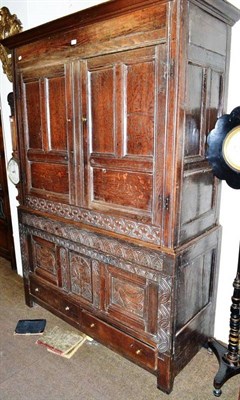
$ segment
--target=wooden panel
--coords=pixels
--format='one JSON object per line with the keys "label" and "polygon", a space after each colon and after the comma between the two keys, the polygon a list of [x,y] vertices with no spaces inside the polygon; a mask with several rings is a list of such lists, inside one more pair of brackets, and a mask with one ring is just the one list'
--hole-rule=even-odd
{"label": "wooden panel", "polygon": [[93,171],[93,200],[96,202],[103,202],[110,205],[117,205],[125,207],[131,207],[137,209],[148,211],[151,211],[152,205],[152,176],[149,174],[137,173],[100,169],[95,168]]}
{"label": "wooden panel", "polygon": [[84,299],[84,300],[92,303],[93,301],[92,273],[92,263],[90,259],[74,252],[70,252],[69,257],[70,289],[71,293],[72,293]]}
{"label": "wooden panel", "polygon": [[42,127],[40,107],[41,102],[40,101],[41,94],[40,91],[40,86],[39,81],[34,81],[25,83],[25,94],[27,126],[26,129],[27,129],[29,148],[42,149],[43,147],[42,131]]}
{"label": "wooden panel", "polygon": [[217,223],[218,215],[218,208],[220,192],[219,189],[219,182],[214,177],[211,170],[209,169],[204,171],[196,170],[186,172],[183,185],[183,191],[181,203],[181,222],[179,236],[181,243],[202,233]]}
{"label": "wooden panel", "polygon": [[119,270],[113,267],[107,266],[106,271],[106,310],[112,317],[122,321],[125,325],[128,321],[129,326],[134,326],[144,330],[145,328],[145,323],[144,319],[146,311],[147,302],[146,281],[144,278],[125,272]]}
{"label": "wooden panel", "polygon": [[69,198],[74,197],[74,192],[75,188],[73,174],[74,166],[70,167],[73,138],[72,107],[71,70],[71,66],[62,64],[47,68],[43,66],[37,70],[30,69],[19,75],[19,89],[22,94],[22,118],[24,122],[21,135],[21,148],[20,152],[23,172],[26,179],[26,186],[23,188],[29,193],[35,193],[42,197],[51,196],[56,199],[62,199],[66,202]]}
{"label": "wooden panel", "polygon": [[126,128],[125,147],[125,154],[130,155],[138,155],[153,156],[154,123],[155,85],[155,65],[153,61],[146,61],[144,62],[137,62],[131,65],[126,65],[125,76],[126,82],[125,84],[126,120],[125,124]]}
{"label": "wooden panel", "polygon": [[148,281],[145,277],[145,272],[141,271],[143,276],[132,274],[109,265],[105,264],[105,311],[110,316],[116,320],[132,329],[136,329],[148,333],[152,335],[156,335],[158,330],[158,284],[154,282]]}
{"label": "wooden panel", "polygon": [[202,156],[203,138],[203,133],[205,130],[205,118],[206,96],[206,89],[207,79],[206,70],[202,67],[190,63],[188,66],[187,75],[186,106],[186,125],[185,148],[185,157]]}
{"label": "wooden panel", "polygon": [[202,171],[196,171],[186,175],[183,185],[182,206],[182,224],[188,223],[202,216],[212,210],[214,203],[214,180],[213,176],[211,172],[205,173],[200,172]]}
{"label": "wooden panel", "polygon": [[38,190],[44,193],[45,191],[57,193],[65,195],[69,193],[68,170],[67,166],[64,165],[44,163],[31,163],[31,186],[33,190]]}
{"label": "wooden panel", "polygon": [[158,48],[150,46],[143,49],[136,49],[132,51],[111,54],[104,56],[92,58],[86,61],[85,67],[82,68],[83,76],[82,102],[83,114],[87,116],[87,123],[84,127],[85,141],[88,145],[89,156],[85,155],[85,162],[88,166],[85,172],[86,205],[93,208],[109,207],[113,210],[118,210],[122,213],[138,214],[151,216],[153,204],[153,166],[155,125],[154,118],[156,111],[156,99],[159,85],[161,88],[159,96],[164,96],[163,71],[158,69],[158,62],[163,63],[164,59],[158,60],[159,52]]}
{"label": "wooden panel", "polygon": [[64,68],[62,65],[61,68],[58,67],[50,69],[42,69],[37,80],[31,77],[31,74],[24,74],[22,77],[22,90],[24,94],[24,106],[26,115],[25,122],[25,137],[27,148],[39,150],[47,151],[56,150],[67,150],[67,124],[68,103],[69,103],[65,89],[65,75]]}
{"label": "wooden panel", "polygon": [[31,240],[31,247],[30,251],[32,255],[32,270],[38,275],[42,277],[48,281],[57,285],[59,281],[58,272],[57,256],[55,244],[46,240],[34,236]]}
{"label": "wooden panel", "polygon": [[209,103],[207,126],[207,132],[209,132],[214,128],[217,118],[222,115],[223,111],[223,99],[224,89],[223,84],[224,80],[223,77],[223,73],[211,69],[210,73],[209,74],[209,81],[210,81],[208,85],[209,89]]}
{"label": "wooden panel", "polygon": [[190,43],[195,44],[201,47],[222,55],[226,55],[227,43],[227,27],[225,23],[205,12],[190,2],[190,7],[189,12],[190,14],[189,19],[190,23],[189,30],[189,39]]}
{"label": "wooden panel", "polygon": [[114,141],[115,137],[114,122],[115,115],[114,111],[114,107],[116,94],[114,84],[115,73],[113,68],[106,68],[108,67],[100,69],[102,70],[91,71],[89,80],[90,84],[90,91],[89,95],[92,101],[91,104],[91,117],[92,125],[91,123],[92,135],[92,151],[102,153],[114,153]]}
{"label": "wooden panel", "polygon": [[[20,47],[16,58],[21,57],[18,61],[18,68],[23,68],[30,67],[34,58],[35,64],[50,64],[60,60],[64,61],[68,60],[72,57],[87,57],[98,54],[105,54],[109,52],[120,51],[126,49],[139,47],[145,39],[150,45],[160,41],[166,41],[167,33],[167,4],[163,4],[149,4],[145,5],[146,12],[139,8],[130,12],[131,5],[128,4],[125,11],[122,15],[117,15],[116,10],[113,14],[110,12],[109,17],[105,19],[103,15],[97,15],[94,25],[87,23],[88,19],[94,20],[94,14],[87,12],[87,15],[77,18],[75,22],[76,29],[70,29],[62,35],[58,33],[58,28],[56,34],[52,34],[38,41],[38,46],[31,42],[25,46]],[[72,39],[76,39],[76,45],[71,44]],[[106,7],[111,7],[113,4],[105,4]]]}
{"label": "wooden panel", "polygon": [[66,106],[65,79],[64,76],[48,78],[46,83],[47,89],[48,106],[49,130],[49,146],[50,150],[67,150],[67,139],[66,132],[67,134],[66,119],[67,121],[66,112]]}
{"label": "wooden panel", "polygon": [[178,312],[176,324],[177,330],[180,329],[209,303],[210,300],[212,280],[212,264],[213,256],[211,251],[209,253],[201,255],[180,267],[177,298],[178,300]]}

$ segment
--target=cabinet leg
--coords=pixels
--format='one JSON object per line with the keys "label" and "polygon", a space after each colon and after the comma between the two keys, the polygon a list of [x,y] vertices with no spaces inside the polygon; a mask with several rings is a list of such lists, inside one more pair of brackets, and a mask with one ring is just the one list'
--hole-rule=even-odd
{"label": "cabinet leg", "polygon": [[162,356],[161,354],[161,358],[158,358],[158,368],[157,383],[157,387],[162,391],[168,394],[172,391],[173,387],[174,379],[173,369],[172,362],[172,358],[168,356]]}
{"label": "cabinet leg", "polygon": [[24,286],[25,298],[25,302],[28,307],[33,307],[34,305],[35,304],[30,295],[29,284],[28,280],[25,277],[24,279]]}

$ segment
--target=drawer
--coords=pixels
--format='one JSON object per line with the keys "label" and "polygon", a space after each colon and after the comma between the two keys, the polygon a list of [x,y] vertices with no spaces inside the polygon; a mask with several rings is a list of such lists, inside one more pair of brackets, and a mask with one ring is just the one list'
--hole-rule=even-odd
{"label": "drawer", "polygon": [[129,359],[133,361],[144,368],[149,370],[152,372],[156,370],[156,365],[157,355],[156,350],[147,345],[141,341],[137,340],[123,332],[118,330],[84,311],[83,310],[82,317],[82,328],[87,334],[105,345],[118,353],[123,355]]}
{"label": "drawer", "polygon": [[79,321],[80,312],[80,308],[64,296],[64,294],[59,292],[60,291],[49,286],[38,278],[31,276],[30,281],[30,292],[33,297],[42,301],[58,312],[74,320]]}

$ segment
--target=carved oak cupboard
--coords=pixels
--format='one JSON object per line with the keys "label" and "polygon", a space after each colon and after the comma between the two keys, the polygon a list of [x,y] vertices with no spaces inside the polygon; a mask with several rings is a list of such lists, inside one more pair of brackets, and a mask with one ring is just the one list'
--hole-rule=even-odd
{"label": "carved oak cupboard", "polygon": [[14,63],[14,86],[17,115],[18,144],[21,178],[19,189],[19,214],[26,300],[28,305],[38,303],[97,340],[155,374],[158,387],[167,393],[171,391],[174,378],[212,334],[217,281],[220,228],[218,224],[219,186],[205,158],[205,136],[214,126],[217,117],[223,113],[227,87],[231,27],[240,15],[236,8],[221,0],[114,0],[29,30],[1,42],[11,50]]}

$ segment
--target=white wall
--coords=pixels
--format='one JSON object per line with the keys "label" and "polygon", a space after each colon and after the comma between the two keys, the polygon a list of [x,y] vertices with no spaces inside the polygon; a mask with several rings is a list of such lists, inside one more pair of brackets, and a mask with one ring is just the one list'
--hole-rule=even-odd
{"label": "white wall", "polygon": [[[217,339],[227,342],[228,336],[229,315],[232,292],[232,283],[236,274],[238,251],[238,247],[240,239],[240,213],[239,209],[240,199],[240,191],[233,190],[223,183],[221,208],[220,213],[220,222],[223,226],[223,235],[220,268],[220,272],[215,329],[215,335]],[[49,21],[105,1],[99,0],[21,0],[0,0],[0,7],[7,6],[11,13],[15,13],[21,21],[25,30]],[[240,22],[233,27],[229,92],[228,107],[229,112],[235,107],[240,105],[240,57],[239,52]],[[2,110],[3,128],[5,139],[6,160],[9,160],[11,156],[11,151],[10,130],[8,117],[10,112],[9,107],[6,101],[7,95],[12,89],[11,85],[4,74],[0,70],[0,90]],[[9,187],[14,235],[16,250],[18,273],[22,273],[19,247],[16,206],[16,191],[14,186],[9,181]],[[237,7],[240,6],[239,0],[228,0]]]}
{"label": "white wall", "polygon": [[[215,324],[215,336],[226,343],[228,340],[231,297],[233,294],[233,289],[232,285],[237,271],[238,252],[240,239],[240,190],[231,189],[224,181],[222,187],[222,193],[220,213],[220,222],[223,227],[222,245],[220,263],[220,272],[218,290],[217,304]],[[234,25],[232,32],[231,54],[230,65],[229,83],[228,100],[228,104],[227,111],[230,112],[234,108],[240,105],[240,54],[239,50],[240,26],[240,21]],[[240,9],[240,0],[229,0],[228,1]]]}

